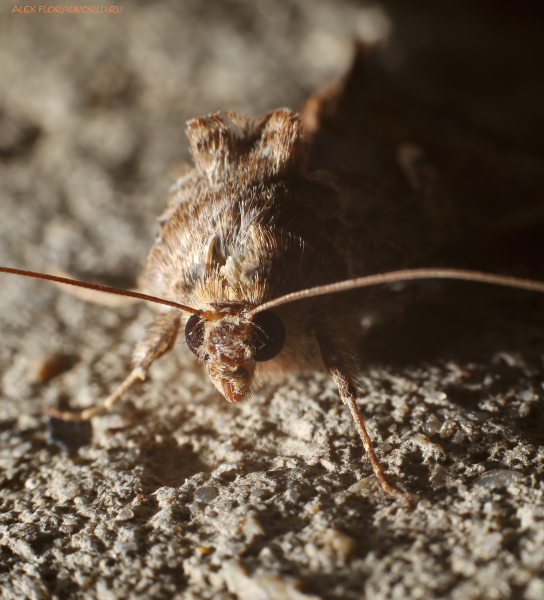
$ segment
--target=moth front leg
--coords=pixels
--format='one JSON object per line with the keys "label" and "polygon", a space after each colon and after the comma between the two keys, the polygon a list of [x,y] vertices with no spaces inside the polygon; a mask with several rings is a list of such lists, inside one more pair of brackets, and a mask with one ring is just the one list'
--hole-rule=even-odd
{"label": "moth front leg", "polygon": [[136,345],[133,354],[133,368],[130,374],[118,387],[113,393],[108,396],[102,404],[79,412],[71,411],[61,411],[49,408],[46,412],[50,415],[65,420],[86,420],[109,411],[136,382],[145,379],[153,362],[172,349],[178,335],[181,321],[181,312],[174,310],[158,316],[147,329],[146,337]]}
{"label": "moth front leg", "polygon": [[323,362],[325,369],[337,384],[342,401],[347,405],[351,413],[357,430],[373,470],[383,490],[389,495],[401,500],[406,504],[410,504],[410,500],[407,494],[403,493],[388,482],[376,454],[362,416],[357,405],[356,396],[356,389],[350,372],[349,359],[341,352],[333,341],[323,332],[316,332],[316,338],[319,345]]}

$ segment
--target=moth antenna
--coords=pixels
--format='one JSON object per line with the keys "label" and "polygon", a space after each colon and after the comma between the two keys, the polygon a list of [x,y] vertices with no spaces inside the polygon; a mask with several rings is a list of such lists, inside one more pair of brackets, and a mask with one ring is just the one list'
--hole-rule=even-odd
{"label": "moth antenna", "polygon": [[382,284],[396,282],[437,278],[461,280],[484,283],[539,292],[544,292],[544,283],[536,281],[508,276],[496,275],[477,271],[449,268],[436,269],[432,268],[421,268],[396,271],[366,276],[329,284],[314,287],[288,294],[272,300],[254,308],[246,314],[250,320],[259,312],[292,302],[308,298]]}
{"label": "moth antenna", "polygon": [[167,300],[141,293],[104,286],[80,281],[68,278],[6,267],[0,267],[0,272],[8,273],[51,281],[58,283],[70,285],[94,290],[107,293],[131,297],[142,300],[165,305],[194,314],[200,315],[201,311],[188,306]]}

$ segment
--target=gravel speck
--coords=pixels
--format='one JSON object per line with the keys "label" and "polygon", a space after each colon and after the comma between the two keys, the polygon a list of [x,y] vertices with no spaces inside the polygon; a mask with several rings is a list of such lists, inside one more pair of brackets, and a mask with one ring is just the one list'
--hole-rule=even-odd
{"label": "gravel speck", "polygon": [[507,486],[523,478],[524,474],[518,471],[503,469],[497,469],[488,472],[479,477],[474,484],[477,487],[484,487],[490,489],[495,489],[503,486]]}
{"label": "gravel speck", "polygon": [[300,493],[294,489],[289,489],[285,494],[285,498],[288,502],[293,503],[297,503],[300,497]]}
{"label": "gravel speck", "polygon": [[454,432],[456,427],[456,423],[452,420],[445,420],[440,429],[440,437],[443,439],[449,438],[453,433]]}
{"label": "gravel speck", "polygon": [[434,414],[430,414],[425,423],[423,427],[424,432],[427,436],[431,437],[439,431],[442,425],[442,423]]}
{"label": "gravel speck", "polygon": [[116,516],[116,520],[119,521],[129,520],[133,518],[134,518],[134,513],[130,508],[126,507],[122,508]]}
{"label": "gravel speck", "polygon": [[451,441],[455,444],[459,444],[463,442],[465,438],[466,437],[464,433],[458,430],[453,437]]}
{"label": "gravel speck", "polygon": [[217,488],[210,486],[204,486],[195,490],[194,497],[195,501],[205,503],[210,503],[218,496],[219,492]]}

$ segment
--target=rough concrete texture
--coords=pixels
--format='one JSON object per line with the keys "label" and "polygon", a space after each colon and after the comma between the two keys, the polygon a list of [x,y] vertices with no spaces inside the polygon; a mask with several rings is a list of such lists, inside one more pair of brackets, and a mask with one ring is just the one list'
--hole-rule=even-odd
{"label": "rough concrete texture", "polygon": [[[113,414],[93,419],[92,429],[52,423],[40,412],[44,406],[88,407],[107,394],[127,374],[132,347],[140,339],[151,314],[145,305],[105,308],[83,302],[47,283],[0,275],[0,593],[3,598],[154,599],[432,599],[544,599],[544,436],[542,429],[544,331],[541,298],[489,294],[477,307],[461,304],[453,318],[442,288],[435,289],[430,307],[408,310],[405,323],[380,324],[369,331],[360,405],[387,472],[398,485],[415,496],[413,509],[386,498],[377,486],[334,385],[323,373],[292,377],[265,389],[250,403],[229,406],[217,393],[182,341],[152,368],[150,378],[132,391]],[[155,233],[155,217],[163,210],[169,184],[188,159],[184,120],[221,108],[256,114],[283,105],[296,107],[308,93],[348,67],[354,34],[374,41],[396,30],[384,6],[321,0],[251,2],[132,2],[118,15],[13,14],[11,5],[2,9],[0,25],[0,264],[38,270],[59,268],[81,277],[122,287],[133,287]],[[392,44],[385,64],[396,65],[408,47]],[[443,323],[453,319],[446,342],[440,341]],[[419,333],[427,340],[424,351],[417,351]],[[493,309],[494,298],[502,298],[502,308]]]}

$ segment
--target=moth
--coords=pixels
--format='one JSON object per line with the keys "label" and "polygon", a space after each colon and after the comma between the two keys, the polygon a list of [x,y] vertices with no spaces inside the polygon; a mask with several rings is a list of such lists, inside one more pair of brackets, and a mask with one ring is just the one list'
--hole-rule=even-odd
{"label": "moth", "polygon": [[369,274],[371,260],[362,255],[368,240],[349,225],[339,187],[328,173],[307,170],[310,141],[300,113],[280,108],[256,120],[230,113],[210,115],[188,121],[188,132],[195,168],[175,183],[159,223],[159,232],[148,256],[142,284],[146,294],[115,289],[54,276],[1,267],[0,271],[35,277],[154,302],[161,309],[133,353],[133,368],[127,378],[102,404],[79,413],[52,411],[62,419],[89,419],[112,408],[135,382],[144,380],[153,362],[172,349],[179,334],[184,335],[188,348],[204,366],[216,389],[231,403],[249,398],[259,386],[289,371],[304,371],[324,368],[336,382],[341,399],[349,409],[368,458],[385,493],[409,503],[408,496],[388,482],[374,450],[357,403],[357,374],[361,368],[354,351],[361,315],[376,294],[369,292],[362,296],[359,289],[384,283],[436,277],[463,279],[544,291],[543,283],[454,269],[417,269]]}

